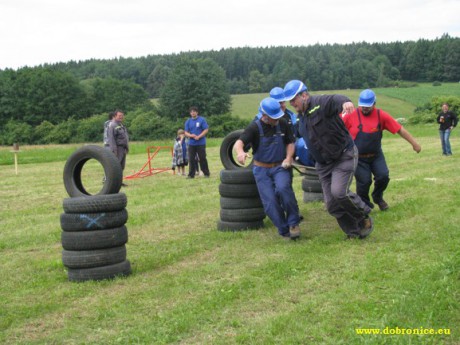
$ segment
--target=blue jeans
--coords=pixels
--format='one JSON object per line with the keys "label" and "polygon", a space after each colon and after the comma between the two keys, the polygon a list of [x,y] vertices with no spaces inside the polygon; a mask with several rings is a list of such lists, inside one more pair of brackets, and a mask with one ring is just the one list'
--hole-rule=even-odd
{"label": "blue jeans", "polygon": [[442,144],[442,150],[444,155],[450,155],[452,154],[450,142],[449,138],[450,136],[450,129],[445,129],[447,130],[439,130],[441,142]]}
{"label": "blue jeans", "polygon": [[383,152],[378,152],[375,157],[365,158],[359,158],[357,167],[355,173],[357,193],[366,204],[372,207],[369,196],[369,192],[372,181],[372,174],[374,177],[374,189],[372,193],[372,198],[375,203],[380,203],[383,199],[383,194],[389,183],[389,170],[387,166]]}
{"label": "blue jeans", "polygon": [[267,168],[254,166],[253,171],[260,197],[266,214],[277,228],[280,235],[288,235],[290,227],[298,225],[300,221],[298,204],[292,186],[292,175],[290,169],[285,169],[280,166],[272,168]]}

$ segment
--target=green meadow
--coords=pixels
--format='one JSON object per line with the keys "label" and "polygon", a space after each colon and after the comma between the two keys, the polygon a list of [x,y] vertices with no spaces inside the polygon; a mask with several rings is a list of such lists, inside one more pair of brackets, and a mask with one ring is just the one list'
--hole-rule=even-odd
{"label": "green meadow", "polygon": [[[304,220],[301,224],[302,238],[294,242],[281,239],[268,218],[263,229],[238,232],[221,232],[216,229],[219,216],[219,172],[223,168],[219,157],[221,139],[210,139],[206,145],[212,178],[188,180],[168,172],[126,181],[128,187],[121,189],[128,197],[128,231],[127,256],[132,266],[132,275],[108,281],[79,283],[69,282],[62,261],[61,231],[59,221],[65,192],[62,175],[66,159],[79,145],[20,146],[17,176],[9,147],[0,147],[0,264],[2,276],[0,283],[0,343],[5,344],[359,344],[460,344],[460,236],[458,223],[460,199],[460,139],[455,129],[451,137],[454,156],[442,157],[436,124],[406,127],[422,145],[422,152],[418,154],[398,135],[384,134],[384,145],[391,181],[385,197],[391,208],[384,213],[374,209],[375,230],[367,240],[347,240],[332,217],[327,214],[322,203],[302,203],[301,176],[294,171],[294,188]],[[376,89],[378,105],[396,117],[410,117],[423,99],[432,97],[443,88],[423,85],[413,89]],[[127,159],[126,176],[138,172],[147,160],[146,146],[172,145],[172,141],[134,142]],[[233,96],[232,115],[250,119],[256,114],[258,104],[265,94]],[[153,168],[170,167],[171,158],[167,151],[161,151],[153,162]],[[339,90],[356,101],[360,90]],[[459,84],[451,84],[450,95],[460,95]]]}

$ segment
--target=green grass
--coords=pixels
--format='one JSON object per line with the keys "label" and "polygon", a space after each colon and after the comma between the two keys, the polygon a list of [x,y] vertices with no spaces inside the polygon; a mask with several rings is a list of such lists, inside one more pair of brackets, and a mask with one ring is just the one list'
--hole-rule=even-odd
{"label": "green grass", "polygon": [[[128,181],[129,187],[123,190],[128,196],[128,259],[132,262],[133,273],[129,278],[100,282],[70,283],[62,262],[59,216],[62,212],[62,199],[67,196],[61,179],[65,160],[79,145],[21,146],[19,156],[19,175],[15,175],[11,147],[0,147],[0,264],[2,275],[0,282],[0,343],[8,344],[458,344],[460,317],[460,238],[458,227],[460,197],[458,168],[460,140],[455,130],[451,138],[454,156],[448,158],[442,157],[436,125],[406,126],[423,147],[418,156],[400,136],[384,133],[384,148],[390,170],[391,181],[385,197],[391,207],[388,212],[373,211],[376,229],[369,239],[362,241],[344,241],[344,235],[321,203],[302,203],[301,177],[295,172],[294,187],[305,222],[301,223],[302,237],[297,243],[281,240],[269,219],[262,230],[231,233],[218,232],[215,227],[219,216],[219,147],[222,139],[209,139],[207,152],[212,175],[210,179],[189,180],[166,173]],[[408,116],[418,104],[418,94],[441,92],[444,86],[432,88],[428,85],[409,89],[376,89],[378,105],[396,117]],[[357,335],[354,328],[449,328],[452,335]],[[146,147],[171,145],[172,140],[132,143],[125,174],[137,172],[147,160]],[[233,114],[248,119],[253,117],[264,94],[234,96]],[[169,167],[171,159],[163,150],[154,160],[153,167]],[[356,101],[361,90],[328,91],[342,93]]]}
{"label": "green grass", "polygon": [[[388,212],[373,211],[376,229],[369,239],[362,241],[344,241],[344,235],[320,203],[302,203],[301,177],[295,174],[294,187],[304,221],[301,225],[303,236],[297,243],[281,240],[270,221],[265,220],[266,228],[256,231],[225,233],[215,230],[219,215],[219,139],[210,140],[208,155],[212,175],[210,179],[187,180],[169,173],[128,181],[129,187],[123,190],[128,196],[128,259],[132,262],[133,274],[128,278],[102,282],[70,283],[61,261],[61,253],[59,217],[66,194],[62,182],[63,160],[59,151],[71,152],[75,146],[52,146],[35,151],[37,161],[20,165],[17,177],[12,165],[0,165],[0,264],[2,272],[0,283],[0,343],[5,344],[436,344],[458,344],[460,317],[459,269],[460,265],[458,224],[460,199],[458,166],[460,141],[455,133],[452,138],[454,157],[442,158],[435,125],[409,128],[423,146],[418,156],[400,136],[385,135],[384,147],[392,178],[386,197],[391,207]],[[452,335],[398,336],[356,335],[355,328],[386,328],[450,328]],[[145,145],[165,143],[137,143],[127,160],[126,175],[137,171],[146,160]],[[170,156],[159,154],[154,167],[170,166]],[[41,163],[51,156],[57,160]]]}
{"label": "green grass", "polygon": [[[430,84],[422,84],[416,87],[406,88],[377,88],[373,89],[377,96],[377,107],[383,109],[389,113],[395,118],[403,117],[408,118],[412,116],[414,111],[417,106],[421,106],[430,101],[435,96],[453,96],[460,97],[460,83],[445,83],[440,86],[435,87]],[[268,94],[263,93],[259,94],[237,95],[232,96],[232,115],[247,119],[251,119],[257,114],[257,110],[260,102],[263,98],[268,97]],[[356,107],[359,95],[362,90],[351,89],[348,90],[312,91],[311,95],[330,94],[338,93],[349,97],[353,101]]]}

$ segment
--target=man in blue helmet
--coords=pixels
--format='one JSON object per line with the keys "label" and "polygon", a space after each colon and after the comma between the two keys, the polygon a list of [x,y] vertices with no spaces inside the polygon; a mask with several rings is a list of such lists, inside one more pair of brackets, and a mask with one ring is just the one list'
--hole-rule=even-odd
{"label": "man in blue helmet", "polygon": [[281,109],[284,113],[283,117],[288,123],[292,128],[294,135],[298,136],[297,135],[298,130],[297,129],[297,117],[295,113],[294,113],[286,107],[286,99],[285,97],[283,88],[279,87],[276,87],[272,88],[269,94],[271,98],[272,98],[278,101],[280,105]]}
{"label": "man in blue helmet", "polygon": [[285,85],[284,90],[286,98],[298,113],[299,121],[299,131],[315,161],[315,165],[321,184],[327,209],[330,214],[335,217],[339,225],[348,238],[366,238],[373,230],[373,221],[369,214],[372,210],[361,199],[358,195],[350,191],[350,187],[356,167],[358,158],[358,152],[350,135],[341,118],[340,114],[344,112],[348,113],[354,110],[353,104],[348,97],[340,95],[324,95],[316,96],[310,95],[304,83],[298,80],[292,80]]}
{"label": "man in blue helmet", "polygon": [[292,178],[291,167],[293,159],[295,138],[291,128],[283,117],[284,113],[281,109],[279,102],[272,98],[265,98],[259,105],[260,119],[252,122],[244,131],[234,145],[237,155],[237,159],[243,165],[247,157],[244,147],[251,143],[253,154],[253,172],[265,212],[277,228],[281,236],[294,240],[300,237],[299,219],[299,209],[292,186]]}
{"label": "man in blue helmet", "polygon": [[374,204],[370,201],[369,194],[370,187],[372,183],[372,174],[374,177],[374,189],[372,193],[372,198],[382,212],[389,208],[387,203],[383,198],[383,194],[387,187],[390,181],[389,172],[382,149],[381,143],[383,130],[387,130],[393,134],[397,133],[408,142],[412,145],[414,151],[418,153],[421,151],[421,147],[415,140],[409,132],[390,115],[384,111],[375,107],[376,101],[376,95],[371,89],[361,91],[358,102],[358,108],[354,110],[351,114],[344,114],[343,120],[351,135],[358,149],[359,155],[358,165],[355,172],[356,184],[357,193],[361,198],[369,207],[373,208]]}

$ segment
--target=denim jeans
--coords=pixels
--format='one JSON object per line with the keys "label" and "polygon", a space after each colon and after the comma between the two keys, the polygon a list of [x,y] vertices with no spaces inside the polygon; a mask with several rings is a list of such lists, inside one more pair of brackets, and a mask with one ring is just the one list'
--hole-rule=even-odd
{"label": "denim jeans", "polygon": [[292,175],[290,169],[285,169],[280,166],[272,168],[268,168],[253,166],[253,172],[262,203],[266,214],[277,228],[280,235],[285,235],[289,233],[289,228],[298,225],[300,221],[298,204],[292,186]]}
{"label": "denim jeans", "polygon": [[445,129],[447,130],[439,130],[441,142],[442,144],[442,150],[444,155],[450,155],[452,154],[450,142],[449,138],[450,136],[450,129]]}

